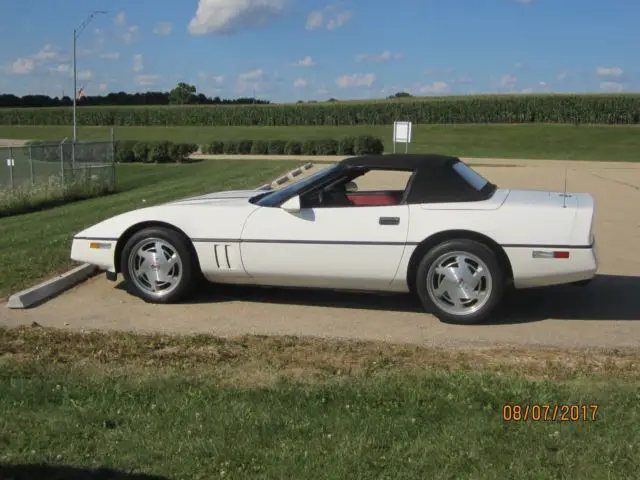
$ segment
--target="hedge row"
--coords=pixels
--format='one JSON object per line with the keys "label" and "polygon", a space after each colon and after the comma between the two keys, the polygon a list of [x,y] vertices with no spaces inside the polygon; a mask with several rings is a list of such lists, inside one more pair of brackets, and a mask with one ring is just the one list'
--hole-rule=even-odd
{"label": "hedge row", "polygon": [[175,143],[167,141],[153,141],[149,142],[139,141],[117,141],[115,147],[115,158],[117,163],[131,163],[135,162],[144,163],[179,163],[184,161],[199,148],[197,144]]}
{"label": "hedge row", "polygon": [[214,141],[201,147],[202,154],[244,154],[267,155],[349,155],[382,154],[384,150],[383,141],[377,137],[366,136],[350,137],[338,139],[326,139],[299,141],[271,140],[244,140]]}
{"label": "hedge row", "polygon": [[350,155],[383,154],[384,146],[380,138],[365,136],[318,140],[296,141],[274,140],[269,141],[261,140],[246,140],[214,141],[208,144],[200,146],[193,144],[174,143],[167,141],[117,141],[115,147],[115,158],[117,163],[179,163],[187,160],[190,155],[198,150],[206,154],[243,154],[266,155]]}
{"label": "hedge row", "polygon": [[[605,95],[518,95],[438,98],[418,100],[394,100],[364,103],[340,103],[281,105],[114,107],[82,107],[78,109],[78,124],[89,126],[263,126],[324,125],[390,125],[396,120],[407,120],[422,124],[463,123],[531,123],[535,122],[581,124],[640,124],[640,94],[610,94]],[[0,109],[0,125],[72,125],[72,109],[67,107],[34,109]]]}

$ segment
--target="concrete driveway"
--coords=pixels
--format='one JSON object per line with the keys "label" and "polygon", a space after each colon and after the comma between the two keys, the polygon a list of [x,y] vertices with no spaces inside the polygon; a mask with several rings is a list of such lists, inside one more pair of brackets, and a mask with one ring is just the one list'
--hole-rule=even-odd
{"label": "concrete driveway", "polygon": [[601,275],[587,288],[566,286],[519,292],[507,300],[493,322],[479,326],[450,326],[421,311],[416,300],[404,295],[379,296],[368,294],[343,293],[270,288],[220,286],[207,286],[194,300],[182,305],[150,305],[129,295],[119,286],[100,276],[92,279],[40,307],[24,311],[0,310],[0,324],[11,326],[30,324],[35,321],[41,325],[77,329],[123,330],[171,333],[207,333],[222,336],[249,334],[268,334],[346,338],[455,347],[485,346],[640,347],[640,165],[615,163],[478,160],[469,163],[493,166],[475,166],[478,170],[499,185],[563,191],[566,165],[568,191],[591,192],[597,203],[596,232],[601,260]]}

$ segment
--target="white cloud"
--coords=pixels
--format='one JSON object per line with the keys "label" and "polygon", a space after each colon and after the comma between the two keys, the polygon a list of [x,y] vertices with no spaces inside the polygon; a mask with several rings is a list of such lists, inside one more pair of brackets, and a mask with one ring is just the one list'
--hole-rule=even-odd
{"label": "white cloud", "polygon": [[59,59],[61,55],[60,52],[56,51],[52,45],[46,44],[43,49],[33,56],[33,59],[39,62],[51,61],[54,60]]}
{"label": "white cloud", "polygon": [[343,75],[336,79],[336,85],[341,88],[360,87],[371,87],[376,79],[376,75],[372,73],[360,74],[359,72],[358,74],[346,75],[348,74]]}
{"label": "white cloud", "polygon": [[126,13],[123,11],[117,13],[114,19],[114,23],[118,26],[124,26],[127,24]]}
{"label": "white cloud", "polygon": [[517,82],[517,77],[511,74],[504,74],[506,75],[502,75],[499,81],[499,85],[501,88],[508,89],[513,89],[515,86]]}
{"label": "white cloud", "polygon": [[133,63],[133,70],[134,72],[139,73],[143,71],[144,69],[144,59],[142,54],[137,54],[134,56]]}
{"label": "white cloud", "polygon": [[173,26],[171,22],[159,22],[155,27],[153,31],[155,34],[164,36],[168,35],[172,32],[173,28]]}
{"label": "white cloud", "polygon": [[108,85],[104,83],[99,85],[99,90],[102,92],[106,92],[108,89]]}
{"label": "white cloud", "polygon": [[266,89],[267,85],[267,76],[263,69],[258,69],[240,74],[237,79],[236,86],[238,93],[242,93],[252,91],[262,91]]}
{"label": "white cloud", "polygon": [[239,30],[263,26],[282,13],[286,5],[286,0],[199,0],[199,4],[196,12],[188,27],[191,35],[201,35],[212,34],[227,35],[235,33]]}
{"label": "white cloud", "polygon": [[439,76],[448,75],[452,73],[453,73],[453,69],[449,68],[444,68],[432,67],[434,68],[429,68],[424,71],[425,75],[430,76]]}
{"label": "white cloud", "polygon": [[123,43],[127,44],[131,44],[135,43],[138,39],[139,35],[139,28],[136,24],[131,26],[127,27],[125,31],[120,34],[120,38]]}
{"label": "white cloud", "polygon": [[312,67],[316,65],[316,63],[311,56],[306,56],[302,59],[292,65],[294,66],[305,67]]}
{"label": "white cloud", "polygon": [[51,71],[59,73],[65,73],[70,72],[71,68],[72,67],[68,64],[60,64],[55,67],[51,68]]}
{"label": "white cloud", "polygon": [[108,52],[100,54],[100,58],[105,59],[107,59],[116,60],[120,58],[120,53],[118,52]]}
{"label": "white cloud", "polygon": [[322,27],[324,22],[324,12],[320,10],[321,11],[313,11],[308,14],[307,21],[305,27],[308,30],[313,30]]}
{"label": "white cloud", "polygon": [[203,82],[211,82],[218,86],[222,85],[225,81],[226,79],[225,77],[221,75],[213,76],[203,72],[200,72],[198,75],[199,79]]}
{"label": "white cloud", "polygon": [[140,86],[151,86],[155,85],[160,78],[160,76],[158,75],[139,75],[135,76],[135,78],[136,83]]}
{"label": "white cloud", "polygon": [[325,27],[329,30],[336,29],[346,24],[353,17],[353,12],[346,10],[336,10],[336,8],[332,6],[328,6],[322,9],[313,11],[308,14],[305,26],[306,30],[313,30]]}
{"label": "white cloud", "polygon": [[601,82],[600,85],[600,89],[604,91],[610,91],[621,92],[624,90],[624,86],[620,83],[616,82]]}
{"label": "white cloud", "polygon": [[326,87],[327,86],[321,86],[321,87],[317,89],[316,94],[319,95],[326,95],[330,92],[329,91]]}
{"label": "white cloud", "polygon": [[598,76],[609,77],[618,77],[622,76],[624,72],[621,68],[617,67],[599,67],[596,69],[596,73]]}
{"label": "white cloud", "polygon": [[400,53],[392,53],[387,50],[378,55],[365,54],[361,54],[356,56],[356,61],[361,62],[372,62],[377,63],[386,62],[399,59],[404,56]]}
{"label": "white cloud", "polygon": [[569,75],[567,71],[562,71],[564,72],[560,72],[557,77],[558,81],[564,81],[568,76]]}
{"label": "white cloud", "polygon": [[86,81],[92,79],[94,75],[93,71],[88,70],[86,71],[82,71],[77,73],[77,76],[78,80],[82,81]]}
{"label": "white cloud", "polygon": [[445,94],[450,93],[451,89],[448,83],[441,81],[437,81],[430,84],[424,85],[420,85],[415,89],[419,94],[432,95],[441,95]]}
{"label": "white cloud", "polygon": [[305,88],[308,86],[308,82],[306,79],[302,78],[296,78],[293,83],[294,88]]}
{"label": "white cloud", "polygon": [[32,58],[19,58],[13,62],[9,68],[9,74],[16,75],[29,75],[35,70],[36,66],[36,61]]}
{"label": "white cloud", "polygon": [[121,41],[126,44],[130,44],[134,43],[138,40],[139,36],[140,30],[138,25],[130,25],[127,20],[125,12],[120,12],[115,16],[114,22],[118,28],[118,36]]}
{"label": "white cloud", "polygon": [[348,11],[340,12],[330,19],[327,25],[327,29],[332,30],[340,27],[347,23],[352,16],[352,12]]}

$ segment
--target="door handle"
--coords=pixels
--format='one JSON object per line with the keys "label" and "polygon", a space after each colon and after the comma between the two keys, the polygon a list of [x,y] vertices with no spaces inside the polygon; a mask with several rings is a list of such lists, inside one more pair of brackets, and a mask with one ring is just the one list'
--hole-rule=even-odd
{"label": "door handle", "polygon": [[400,221],[400,217],[380,217],[379,220],[379,224],[382,225],[399,225]]}

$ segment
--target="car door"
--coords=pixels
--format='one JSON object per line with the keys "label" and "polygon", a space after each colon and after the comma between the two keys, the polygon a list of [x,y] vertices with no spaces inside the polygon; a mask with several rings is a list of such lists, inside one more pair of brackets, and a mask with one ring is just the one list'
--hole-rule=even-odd
{"label": "car door", "polygon": [[303,208],[296,212],[290,212],[278,207],[263,207],[256,210],[248,219],[243,230],[241,240],[241,254],[244,267],[255,283],[269,285],[372,290],[384,290],[388,288],[396,273],[405,248],[409,224],[409,207],[405,205],[388,205],[384,206],[356,206]]}

